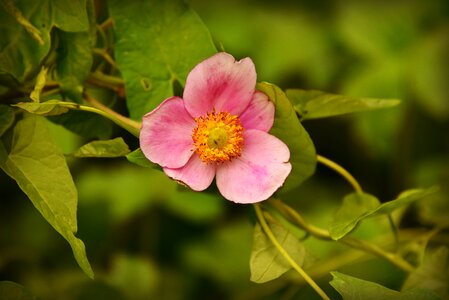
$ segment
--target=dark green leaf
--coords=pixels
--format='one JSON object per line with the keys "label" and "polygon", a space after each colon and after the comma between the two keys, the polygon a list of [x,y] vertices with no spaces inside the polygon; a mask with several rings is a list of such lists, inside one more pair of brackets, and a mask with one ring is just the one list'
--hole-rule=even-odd
{"label": "dark green leaf", "polygon": [[329,233],[333,239],[337,240],[343,237],[354,229],[357,225],[359,221],[366,217],[366,214],[374,210],[379,207],[380,203],[378,199],[370,194],[360,193],[353,193],[346,196],[343,200],[342,205],[335,215],[333,220],[329,227]]}
{"label": "dark green leaf", "polygon": [[143,167],[155,168],[159,166],[158,165],[153,163],[145,157],[145,156],[140,148],[137,149],[127,155],[126,156],[126,157],[130,162]]}
{"label": "dark green leaf", "polygon": [[121,157],[127,155],[130,151],[128,146],[121,137],[110,140],[106,140],[94,141],[80,147],[73,155],[76,157],[111,157],[109,158],[116,157]]}
{"label": "dark green leaf", "polygon": [[79,32],[73,33],[58,31],[59,43],[57,58],[57,75],[62,93],[69,98],[74,101],[80,102],[83,89],[83,84],[89,73],[93,62],[92,53],[93,38],[90,34],[90,32]]}
{"label": "dark green leaf", "polygon": [[21,102],[17,104],[13,105],[22,109],[30,113],[43,116],[53,116],[63,114],[69,111],[69,107],[76,107],[76,105],[72,103],[65,102],[58,100],[50,100],[41,103],[33,102]]}
{"label": "dark green leaf", "polygon": [[128,108],[133,119],[139,119],[146,113],[153,109],[165,99],[173,95],[173,83],[177,81],[184,85],[187,74],[197,63],[217,52],[208,31],[197,15],[181,0],[165,1],[158,0],[125,2],[120,0],[115,0],[108,3],[115,26],[116,39],[115,52],[115,57],[125,81]]}
{"label": "dark green leaf", "polygon": [[292,165],[292,170],[281,191],[287,191],[298,186],[314,173],[316,165],[316,153],[313,143],[308,134],[299,121],[291,104],[283,92],[277,86],[264,82],[257,85],[257,89],[265,93],[275,105],[275,121],[270,133],[282,140],[288,147],[290,151],[290,161]]}
{"label": "dark green leaf", "polygon": [[73,32],[86,31],[89,27],[86,9],[86,0],[57,0],[35,1],[20,0],[14,2],[17,10],[21,12],[22,16],[32,24],[40,34],[44,43],[42,44],[32,38],[25,28],[19,25],[14,17],[8,13],[0,5],[0,29],[1,33],[0,38],[0,83],[11,86],[16,85],[30,79],[38,73],[42,62],[49,52],[50,48],[50,30],[55,26],[65,31]]}
{"label": "dark green leaf", "polygon": [[37,300],[38,298],[32,295],[25,287],[14,282],[6,281],[0,281],[0,299],[3,300]]}
{"label": "dark green leaf", "polygon": [[329,227],[329,232],[332,238],[336,240],[341,238],[352,231],[357,226],[359,222],[366,218],[382,214],[388,214],[400,207],[411,204],[415,201],[423,198],[437,191],[437,188],[433,187],[428,189],[416,189],[404,191],[395,199],[381,204],[374,196],[363,193],[356,193],[350,194],[344,198],[342,205],[336,214],[333,221]]}
{"label": "dark green leaf", "polygon": [[103,139],[107,139],[111,137],[112,133],[113,122],[103,117],[96,114],[80,111],[71,110],[63,115],[53,116],[49,117],[48,119],[55,123],[63,126],[71,131],[84,137],[89,139],[94,138]]}
{"label": "dark green leaf", "polygon": [[445,247],[441,247],[430,253],[426,253],[424,260],[414,271],[410,273],[403,285],[401,290],[405,291],[416,288],[425,288],[433,291],[443,299],[449,299],[449,259],[448,261],[449,250]]}
{"label": "dark green leaf", "polygon": [[[250,280],[257,283],[262,283],[273,280],[277,278],[292,268],[288,261],[284,258],[263,231],[260,225],[256,224],[254,231],[253,244],[250,262],[251,277]],[[283,227],[275,224],[270,224],[273,234],[282,246],[297,263],[301,266],[303,265],[305,254],[305,249],[302,243],[296,237]]]}
{"label": "dark green leaf", "polygon": [[358,112],[390,107],[399,104],[400,100],[394,100],[366,98],[359,98],[333,94],[313,90],[290,89],[286,91],[287,96],[293,104],[296,110],[299,114],[302,120],[329,117]]}
{"label": "dark green leaf", "polygon": [[438,296],[431,291],[426,289],[414,289],[402,292],[395,291],[373,282],[367,281],[337,272],[331,272],[333,279],[329,284],[338,291],[343,298],[343,300],[402,300],[442,300]]}
{"label": "dark green leaf", "polygon": [[14,111],[12,108],[6,105],[0,105],[0,138],[6,130],[13,124],[15,118]]}
{"label": "dark green leaf", "polygon": [[77,208],[77,192],[64,157],[59,148],[55,145],[42,117],[31,115],[25,115],[24,119],[18,122],[14,129],[10,153],[7,153],[6,147],[0,142],[0,166],[7,174],[15,180],[37,209],[42,215],[70,244],[77,262],[88,276],[93,277],[93,273],[87,258],[83,242],[74,235],[77,230],[76,212]]}

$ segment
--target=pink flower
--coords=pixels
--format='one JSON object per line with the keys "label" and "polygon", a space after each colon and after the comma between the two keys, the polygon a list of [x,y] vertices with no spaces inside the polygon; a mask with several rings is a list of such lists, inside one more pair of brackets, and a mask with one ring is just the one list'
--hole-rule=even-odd
{"label": "pink flower", "polygon": [[140,145],[143,152],[149,160],[160,165],[168,176],[185,184],[195,191],[201,191],[209,187],[215,176],[217,186],[220,192],[226,199],[239,203],[254,203],[268,199],[284,182],[291,170],[289,149],[282,141],[268,133],[274,122],[274,105],[264,93],[255,90],[256,80],[255,66],[249,57],[236,62],[231,55],[221,52],[198,64],[187,77],[183,98],[173,97],[167,99],[151,112],[144,116],[140,137]]}

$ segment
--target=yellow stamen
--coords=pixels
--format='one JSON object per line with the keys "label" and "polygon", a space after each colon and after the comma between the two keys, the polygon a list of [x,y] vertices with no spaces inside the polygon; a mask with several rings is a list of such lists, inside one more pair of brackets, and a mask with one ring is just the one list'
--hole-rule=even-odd
{"label": "yellow stamen", "polygon": [[204,162],[209,163],[222,163],[230,160],[233,158],[240,156],[243,146],[243,128],[239,118],[226,112],[213,112],[195,119],[197,126],[193,131],[192,138],[196,147],[195,151]]}

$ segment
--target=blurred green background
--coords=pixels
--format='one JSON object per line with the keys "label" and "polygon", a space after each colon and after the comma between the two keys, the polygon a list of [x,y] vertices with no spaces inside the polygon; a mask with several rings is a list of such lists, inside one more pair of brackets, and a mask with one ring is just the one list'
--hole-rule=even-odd
{"label": "blurred green background", "polygon": [[[367,192],[374,194],[384,201],[393,199],[402,189],[440,184],[439,193],[403,212],[402,227],[448,225],[449,215],[449,2],[445,0],[371,1],[240,1],[234,0],[209,2],[193,0],[188,2],[208,27],[218,47],[240,58],[248,56],[254,60],[258,73],[258,80],[271,82],[283,88],[317,89],[333,93],[357,96],[402,99],[401,106],[391,109],[342,117],[303,122],[319,153],[345,166],[359,181]],[[253,214],[250,206],[236,205],[210,194],[188,192],[166,178],[163,173],[131,165],[124,159],[69,159],[70,167],[79,191],[78,236],[85,242],[89,258],[96,274],[96,281],[89,280],[77,266],[68,244],[48,225],[13,181],[0,172],[0,280],[10,280],[21,284],[43,299],[315,299],[313,291],[288,274],[270,283],[259,285],[249,281],[249,258],[252,241]],[[285,200],[313,223],[325,227],[350,187],[335,173],[319,166],[315,176],[298,189],[290,193]],[[337,270],[398,289],[405,275],[380,259],[372,259],[345,265],[346,248],[330,243],[308,239],[306,243],[317,261],[335,257]],[[49,122],[55,137],[67,154],[82,144],[81,138]],[[384,230],[383,221],[377,220],[358,229],[357,235],[367,239]],[[330,276],[324,272],[318,281],[325,291],[334,297],[338,297],[328,283]]]}

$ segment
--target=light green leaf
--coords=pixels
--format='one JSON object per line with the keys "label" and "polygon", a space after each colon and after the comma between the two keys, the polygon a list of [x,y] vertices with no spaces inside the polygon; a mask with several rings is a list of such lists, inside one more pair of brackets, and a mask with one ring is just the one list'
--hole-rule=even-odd
{"label": "light green leaf", "polygon": [[49,15],[53,17],[53,21],[54,25],[64,31],[69,32],[78,32],[87,31],[89,28],[89,21],[86,6],[87,0],[47,0],[49,8]]}
{"label": "light green leaf", "polygon": [[14,111],[12,108],[6,105],[0,105],[0,138],[6,130],[13,124],[15,118]]}
{"label": "light green leaf", "polygon": [[282,140],[288,147],[290,151],[290,162],[292,165],[292,171],[280,191],[287,191],[299,186],[302,182],[308,178],[314,173],[316,165],[316,153],[313,143],[308,134],[299,121],[296,115],[293,107],[288,99],[280,88],[269,83],[264,82],[257,85],[257,89],[267,94],[269,98],[275,105],[275,121],[270,133]]}
{"label": "light green leaf", "polygon": [[400,100],[388,99],[359,98],[333,94],[323,92],[315,90],[290,89],[286,91],[287,96],[293,104],[301,119],[303,120],[336,116],[345,114],[391,107],[399,104]]}
{"label": "light green leaf", "polygon": [[19,0],[14,2],[17,9],[28,22],[40,33],[43,43],[41,44],[30,36],[26,29],[18,24],[14,16],[10,14],[0,5],[0,29],[1,33],[0,38],[0,83],[10,86],[14,86],[32,78],[37,74],[41,67],[41,63],[48,54],[50,50],[50,33],[54,25],[64,31],[75,32],[86,31],[89,27],[86,9],[86,0],[53,0],[37,1]]}
{"label": "light green leaf", "polygon": [[140,148],[139,148],[126,155],[126,157],[130,162],[143,167],[154,168],[158,167],[158,165],[153,163],[145,157],[145,156]]}
{"label": "light green leaf", "polygon": [[32,295],[25,287],[14,282],[8,281],[0,281],[0,299],[3,300],[35,300],[39,299],[37,297]]}
{"label": "light green leaf", "polygon": [[407,190],[403,192],[395,199],[391,201],[386,202],[379,206],[376,210],[372,212],[372,215],[387,214],[402,206],[408,205],[416,201],[425,197],[438,191],[438,187],[433,187],[426,189],[415,189]]}
{"label": "light green leaf", "polygon": [[44,87],[46,82],[46,78],[48,69],[44,67],[43,67],[36,78],[36,82],[33,90],[30,95],[30,99],[35,102],[39,103],[40,101],[40,95]]}
{"label": "light green leaf", "polygon": [[8,175],[14,179],[36,208],[42,215],[69,243],[72,248],[75,257],[79,265],[89,277],[93,277],[93,273],[87,258],[83,242],[75,237],[77,226],[76,212],[77,206],[77,192],[70,173],[63,155],[54,143],[42,117],[30,115],[25,115],[23,119],[19,121],[14,129],[12,140],[10,147],[0,142],[0,166]]}
{"label": "light green leaf", "polygon": [[176,80],[182,85],[184,85],[187,74],[197,63],[217,52],[207,29],[197,15],[181,0],[161,1],[163,0],[135,1],[127,2],[119,0],[115,0],[108,3],[115,27],[116,40],[115,51],[115,57],[125,81],[128,108],[133,119],[139,119],[146,113],[153,109],[164,100],[173,95],[173,84]]}
{"label": "light green leaf", "polygon": [[119,157],[127,155],[130,151],[128,146],[120,136],[118,138],[107,140],[94,141],[82,146],[75,152],[72,154],[76,157],[102,157],[106,158]]}
{"label": "light green leaf", "polygon": [[402,192],[396,199],[380,204],[379,200],[371,195],[363,193],[352,193],[345,197],[342,205],[336,214],[333,221],[329,226],[329,233],[333,239],[337,240],[343,237],[352,231],[357,226],[359,222],[366,218],[382,214],[388,214],[400,207],[411,204],[415,201],[423,198],[437,191],[436,187],[425,189],[413,189]]}
{"label": "light green leaf", "polygon": [[405,291],[416,288],[425,288],[433,291],[443,299],[449,299],[449,261],[448,259],[449,251],[447,247],[441,247],[431,252],[426,254],[422,263],[414,271],[410,273],[403,285],[401,290]]}
{"label": "light green leaf", "polygon": [[[254,231],[253,244],[250,262],[251,277],[250,280],[257,283],[262,283],[273,280],[277,278],[292,268],[292,267],[284,257],[280,253],[263,231],[260,225],[256,224]],[[270,224],[273,234],[282,246],[299,265],[302,266],[304,261],[305,253],[305,249],[302,243],[296,237],[283,227],[275,224]]]}
{"label": "light green leaf", "polygon": [[62,101],[58,100],[50,100],[41,103],[35,102],[22,102],[12,105],[22,109],[30,113],[43,116],[51,116],[63,114],[69,111],[69,107],[76,107],[76,104]]}
{"label": "light green leaf", "polygon": [[367,281],[337,272],[331,272],[333,278],[330,284],[333,287],[338,291],[343,298],[343,300],[402,300],[442,300],[438,296],[431,291],[426,289],[414,289],[402,292],[395,291],[373,282]]}
{"label": "light green leaf", "polygon": [[344,197],[342,205],[335,215],[333,220],[329,227],[329,233],[333,239],[337,240],[343,237],[350,232],[356,227],[360,220],[367,216],[365,215],[379,207],[380,203],[378,199],[370,194],[362,193],[353,193]]}

